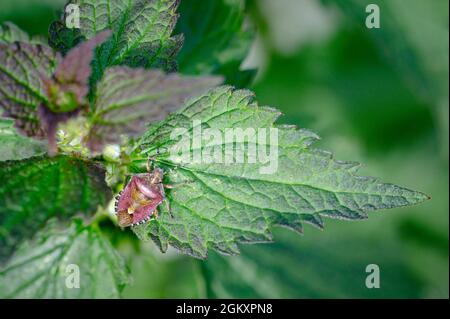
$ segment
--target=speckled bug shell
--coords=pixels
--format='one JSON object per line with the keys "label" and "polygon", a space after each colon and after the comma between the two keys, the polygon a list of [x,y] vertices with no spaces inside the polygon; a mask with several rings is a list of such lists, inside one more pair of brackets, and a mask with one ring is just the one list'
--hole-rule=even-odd
{"label": "speckled bug shell", "polygon": [[115,198],[117,199],[115,208],[118,219],[119,226],[124,227],[133,226],[147,222],[155,213],[158,206],[164,201],[165,197],[164,188],[162,183],[163,171],[156,167],[152,172],[134,175],[120,194]]}

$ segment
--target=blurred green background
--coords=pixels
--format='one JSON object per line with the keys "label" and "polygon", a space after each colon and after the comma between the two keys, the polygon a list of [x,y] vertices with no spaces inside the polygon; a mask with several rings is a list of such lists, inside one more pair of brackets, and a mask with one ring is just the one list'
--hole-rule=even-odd
{"label": "blurred green background", "polygon": [[[137,298],[257,297],[272,298],[449,298],[448,242],[449,238],[448,109],[448,0],[442,0],[251,0],[246,2],[249,23],[256,27],[256,37],[248,56],[241,67],[245,69],[259,68],[251,89],[255,91],[260,104],[278,107],[285,115],[281,121],[312,129],[323,138],[317,146],[335,153],[337,159],[364,162],[361,174],[379,177],[383,180],[422,191],[432,196],[432,200],[420,206],[372,213],[368,220],[357,222],[327,220],[324,232],[307,226],[304,237],[283,229],[275,230],[275,244],[242,246],[242,256],[226,257],[211,252],[207,261],[200,261],[178,254],[173,250],[161,255],[152,243],[139,243],[130,234],[111,231],[111,238],[129,263],[135,282],[124,290],[124,297]],[[0,22],[12,21],[30,33],[45,35],[49,24],[56,16],[65,0],[1,0],[0,5]],[[381,29],[367,29],[364,22],[366,17],[365,6],[370,3],[378,4],[381,11]],[[365,285],[367,264],[378,264],[381,274],[381,289],[367,289]]]}

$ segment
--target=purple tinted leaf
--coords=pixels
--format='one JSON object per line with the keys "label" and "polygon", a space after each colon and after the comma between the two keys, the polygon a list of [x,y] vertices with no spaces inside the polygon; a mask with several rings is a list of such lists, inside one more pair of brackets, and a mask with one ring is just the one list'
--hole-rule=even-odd
{"label": "purple tinted leaf", "polygon": [[12,44],[0,43],[0,105],[4,110],[3,116],[10,117],[16,119],[16,126],[25,133],[30,136],[38,136],[42,137],[44,133],[41,127],[36,111],[38,106],[43,103],[49,103],[41,77],[44,76],[50,77],[61,58],[59,54],[53,51],[51,48],[44,45],[35,45],[22,42],[17,42]]}
{"label": "purple tinted leaf", "polygon": [[91,118],[92,128],[90,134],[90,147],[97,150],[105,143],[119,143],[120,134],[135,135],[142,133],[148,123],[160,120],[180,107],[185,99],[221,83],[222,79],[218,77],[185,77],[175,73],[166,74],[158,70],[133,69],[126,67],[115,67],[107,70],[97,89],[97,97]]}
{"label": "purple tinted leaf", "polygon": [[70,51],[66,55],[57,68],[54,75],[55,79],[60,83],[73,83],[87,85],[91,72],[90,64],[94,55],[94,48],[102,43],[111,35],[111,31],[108,30],[100,33],[88,41],[82,43]]}
{"label": "purple tinted leaf", "polygon": [[48,143],[48,152],[51,157],[57,154],[57,145],[56,136],[58,125],[61,123],[67,122],[70,118],[76,117],[81,109],[77,109],[70,112],[58,113],[53,112],[43,105],[40,105],[38,112],[42,125],[42,127],[45,131],[47,135]]}
{"label": "purple tinted leaf", "polygon": [[82,43],[70,51],[62,60],[58,66],[52,78],[43,79],[46,87],[47,95],[50,99],[49,108],[55,112],[61,112],[72,111],[77,108],[84,106],[86,97],[89,92],[89,79],[91,75],[91,64],[94,54],[95,47],[102,43],[112,34],[109,30],[100,33],[91,39]]}
{"label": "purple tinted leaf", "polygon": [[77,42],[79,38],[90,39],[100,32],[109,29],[113,31],[113,37],[99,48],[95,57],[94,69],[92,78],[94,82],[100,80],[106,68],[116,65],[125,65],[133,67],[160,68],[169,71],[175,71],[177,67],[176,56],[183,43],[183,35],[171,36],[178,18],[177,10],[180,0],[70,0],[66,5],[77,5],[80,12],[80,28],[75,32],[64,26],[64,22],[69,17],[69,13],[65,12],[59,21],[54,23],[50,30],[50,42],[54,48],[65,52]]}
{"label": "purple tinted leaf", "polygon": [[51,78],[44,76],[41,79],[44,85],[49,102],[47,105],[41,104],[39,108],[39,116],[42,122],[42,126],[47,134],[49,145],[49,154],[54,156],[57,152],[56,135],[58,124],[65,122],[71,118],[77,116],[81,109],[86,108],[87,104],[86,97],[89,92],[89,78],[91,74],[91,63],[94,53],[95,47],[105,41],[111,35],[111,31],[104,31],[88,41],[82,43],[72,50],[64,57]]}

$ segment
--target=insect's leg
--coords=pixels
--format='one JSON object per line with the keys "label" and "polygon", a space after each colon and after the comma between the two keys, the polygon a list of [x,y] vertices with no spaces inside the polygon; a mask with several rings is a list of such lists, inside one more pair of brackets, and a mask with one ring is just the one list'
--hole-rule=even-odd
{"label": "insect's leg", "polygon": [[146,167],[148,172],[152,171],[152,167],[153,169],[154,167],[153,163],[160,154],[160,150],[161,149],[157,148],[156,153],[157,154],[153,156],[149,156],[147,160]]}
{"label": "insect's leg", "polygon": [[185,181],[173,184],[163,184],[164,188],[169,189],[175,189],[186,184],[190,184],[195,182],[191,180],[187,180],[189,181]]}
{"label": "insect's leg", "polygon": [[147,162],[145,166],[147,167],[147,172],[151,172],[152,170],[153,160],[154,162],[155,158],[154,156],[150,156],[147,158]]}

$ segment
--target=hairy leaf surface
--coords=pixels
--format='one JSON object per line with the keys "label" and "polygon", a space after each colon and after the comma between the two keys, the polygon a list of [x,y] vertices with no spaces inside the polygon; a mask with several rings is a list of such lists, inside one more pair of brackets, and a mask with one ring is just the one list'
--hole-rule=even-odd
{"label": "hairy leaf surface", "polygon": [[49,218],[56,217],[60,220],[66,220],[79,213],[87,215],[94,214],[99,205],[105,205],[111,197],[111,193],[104,180],[104,170],[92,163],[65,156],[58,156],[53,158],[43,157],[35,157],[25,160],[0,162],[0,178],[2,182],[0,186],[0,259],[7,257],[21,241],[30,237],[43,226]]}
{"label": "hairy leaf surface", "polygon": [[50,46],[59,52],[65,55],[73,48],[85,40],[85,39],[81,34],[80,29],[76,28],[66,28],[64,21],[55,21],[50,25],[49,30],[49,37],[48,42]]}
{"label": "hairy leaf surface", "polygon": [[55,71],[51,78],[40,76],[44,84],[46,93],[49,100],[48,108],[55,113],[68,112],[85,107],[87,103],[85,99],[89,91],[89,80],[92,71],[91,64],[94,54],[94,50],[97,46],[105,41],[112,33],[108,30],[100,33],[87,41],[83,42],[68,52],[57,66]]}
{"label": "hairy leaf surface", "polygon": [[91,120],[91,142],[110,143],[119,143],[120,134],[135,135],[144,133],[146,125],[163,119],[170,113],[182,106],[185,99],[199,93],[203,93],[208,88],[220,84],[221,79],[217,77],[183,77],[176,73],[166,74],[158,70],[132,69],[128,67],[115,67],[107,70],[98,86],[97,95]]}
{"label": "hairy leaf surface", "polygon": [[4,118],[0,118],[0,161],[14,160],[18,160],[27,158],[38,155],[43,155],[46,151],[46,147],[43,142],[28,138],[19,134],[14,127],[14,120]]}
{"label": "hairy leaf surface", "polygon": [[38,106],[42,103],[48,103],[44,86],[41,80],[42,75],[50,77],[60,60],[60,56],[49,47],[44,45],[36,45],[23,42],[17,42],[10,44],[0,42],[0,105],[4,110],[3,116],[10,117],[16,119],[16,126],[29,135],[43,136],[43,132],[36,111]]}
{"label": "hairy leaf surface", "polygon": [[[186,104],[185,108],[169,117],[161,123],[151,126],[141,141],[141,149],[135,157],[137,166],[143,166],[142,161],[148,156],[154,156],[158,150],[163,150],[156,163],[164,167],[177,167],[172,171],[166,170],[166,183],[186,183],[168,193],[174,219],[165,213],[154,221],[133,228],[141,239],[153,238],[164,252],[169,244],[188,254],[202,258],[206,258],[208,247],[227,254],[239,253],[237,242],[266,242],[272,240],[271,227],[277,225],[284,226],[302,233],[304,222],[323,227],[322,216],[349,220],[367,218],[367,212],[419,203],[428,198],[424,194],[391,184],[381,182],[374,178],[357,176],[357,163],[336,161],[330,153],[311,148],[311,144],[319,138],[312,132],[285,125],[280,126],[273,124],[280,114],[276,109],[257,105],[251,92],[243,90],[236,91],[229,87],[220,87]],[[170,134],[181,128],[188,130],[181,138],[199,138],[199,128],[213,128],[223,133],[229,128],[250,129],[246,138],[226,144],[224,139],[218,142],[211,142],[205,146],[186,140],[190,157],[189,161],[173,152],[180,146],[180,138]],[[278,164],[273,174],[262,173],[260,169],[269,165],[257,152],[258,158],[250,152],[244,151],[244,163],[240,165],[237,150],[245,150],[252,138],[256,141],[257,151],[268,152],[267,146],[276,147]],[[205,156],[212,153],[212,147],[217,147],[222,154],[233,150],[228,162],[206,164],[204,160],[194,160],[199,153]],[[257,139],[257,130],[251,128],[277,128],[278,139]]]}
{"label": "hairy leaf surface", "polygon": [[175,56],[182,44],[182,36],[171,37],[177,18],[176,10],[179,1],[175,0],[70,0],[67,5],[78,5],[80,10],[80,31],[75,35],[68,29],[60,25],[65,21],[66,15],[51,28],[51,38],[50,43],[55,44],[55,48],[62,48],[67,52],[67,48],[83,39],[90,39],[100,32],[108,29],[113,31],[113,37],[98,50],[94,64],[94,81],[100,79],[104,71],[108,66],[117,65],[126,65],[134,67],[143,67],[148,68],[152,67],[161,68],[171,71],[176,69]]}
{"label": "hairy leaf surface", "polygon": [[[42,232],[32,241],[22,245],[13,257],[0,273],[0,298],[119,298],[122,290],[129,281],[129,273],[122,259],[96,226],[83,226],[80,220],[76,220],[69,229],[61,230],[57,229],[53,223]],[[101,280],[97,279],[101,273]]]}

